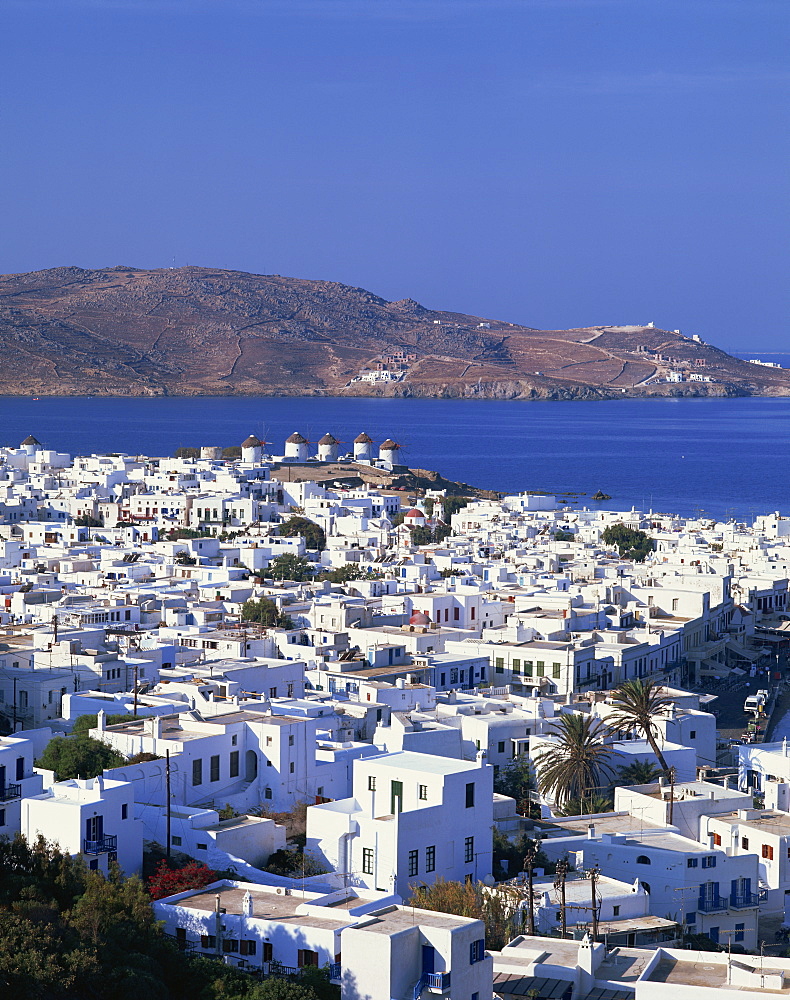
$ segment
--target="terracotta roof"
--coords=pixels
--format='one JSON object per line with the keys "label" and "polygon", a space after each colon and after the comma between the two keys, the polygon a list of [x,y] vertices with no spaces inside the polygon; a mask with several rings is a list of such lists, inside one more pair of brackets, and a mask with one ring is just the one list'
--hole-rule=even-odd
{"label": "terracotta roof", "polygon": [[417,508],[413,508],[406,512],[405,517],[420,517],[425,518],[425,513]]}

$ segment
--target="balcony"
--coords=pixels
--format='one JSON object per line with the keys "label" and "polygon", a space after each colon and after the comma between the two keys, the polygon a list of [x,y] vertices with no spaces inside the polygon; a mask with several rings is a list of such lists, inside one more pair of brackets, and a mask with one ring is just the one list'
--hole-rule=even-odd
{"label": "balcony", "polygon": [[330,963],[329,968],[329,977],[331,981],[340,980],[342,975],[341,970],[341,963]]}
{"label": "balcony", "polygon": [[21,795],[21,784],[8,784],[1,788],[0,789],[0,802],[7,802],[20,797]]}
{"label": "balcony", "polygon": [[449,991],[450,987],[450,973],[424,973],[414,988],[414,1000],[419,1000],[423,992],[427,989],[434,992],[444,993]]}
{"label": "balcony", "polygon": [[743,894],[731,894],[729,902],[730,909],[740,909],[753,908],[758,906],[758,895],[755,893],[745,893]]}
{"label": "balcony", "polygon": [[709,913],[722,912],[728,910],[728,898],[716,896],[709,898],[698,898],[697,909],[704,913]]}
{"label": "balcony", "polygon": [[83,853],[90,855],[98,855],[104,853],[117,852],[117,835],[104,835],[101,839],[93,840],[84,839],[83,844]]}

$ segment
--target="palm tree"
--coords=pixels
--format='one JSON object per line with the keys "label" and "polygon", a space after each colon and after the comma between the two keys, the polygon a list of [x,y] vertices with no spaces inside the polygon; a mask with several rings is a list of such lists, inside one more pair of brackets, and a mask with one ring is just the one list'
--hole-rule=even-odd
{"label": "palm tree", "polygon": [[655,782],[660,775],[660,769],[649,761],[646,760],[642,761],[636,761],[619,770],[617,777],[617,783],[624,786],[635,785],[645,785]]}
{"label": "palm tree", "polygon": [[557,742],[536,755],[535,762],[538,774],[538,781],[541,792],[551,794],[560,806],[570,799],[587,799],[614,775],[614,769],[611,762],[616,752],[604,743],[598,731],[600,724],[596,718],[586,715],[570,713],[561,715],[552,726],[552,734],[557,737]]}
{"label": "palm tree", "polygon": [[662,687],[651,680],[645,681],[638,678],[624,682],[612,692],[611,704],[615,711],[606,722],[610,732],[638,730],[650,745],[664,773],[669,773],[669,767],[658,744],[661,734],[655,720],[657,716],[662,714],[665,707],[672,703],[672,699],[662,694]]}
{"label": "palm tree", "polygon": [[568,817],[602,813],[608,812],[612,810],[614,804],[612,798],[605,795],[597,794],[591,794],[581,799],[567,799],[558,811],[563,816]]}

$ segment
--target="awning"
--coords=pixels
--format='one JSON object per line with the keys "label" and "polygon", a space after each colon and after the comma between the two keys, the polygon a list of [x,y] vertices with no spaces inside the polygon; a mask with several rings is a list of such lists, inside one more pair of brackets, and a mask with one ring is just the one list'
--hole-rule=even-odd
{"label": "awning", "polygon": [[714,676],[722,678],[730,675],[731,669],[724,664],[714,660],[707,659],[700,662],[700,673],[705,675]]}
{"label": "awning", "polygon": [[731,639],[726,642],[726,647],[729,652],[738,658],[745,660],[751,663],[760,658],[760,653],[749,650],[741,643],[737,640]]}
{"label": "awning", "polygon": [[573,990],[573,981],[538,976],[517,976],[500,973],[495,975],[493,985],[493,993],[502,997],[528,997],[537,1000],[570,1000]]}

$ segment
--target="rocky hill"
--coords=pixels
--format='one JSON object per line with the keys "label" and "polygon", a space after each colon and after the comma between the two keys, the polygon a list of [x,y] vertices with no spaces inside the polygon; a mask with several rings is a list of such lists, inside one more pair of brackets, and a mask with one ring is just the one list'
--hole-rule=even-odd
{"label": "rocky hill", "polygon": [[[699,395],[790,394],[790,371],[753,365],[677,333],[637,326],[545,331],[482,317],[428,309],[409,299],[391,303],[365,290],[335,283],[196,267],[150,270],[119,266],[98,271],[69,267],[0,277],[0,393],[7,395],[230,395],[377,395],[500,398],[604,398],[625,395]],[[683,381],[665,381],[672,372]]]}

